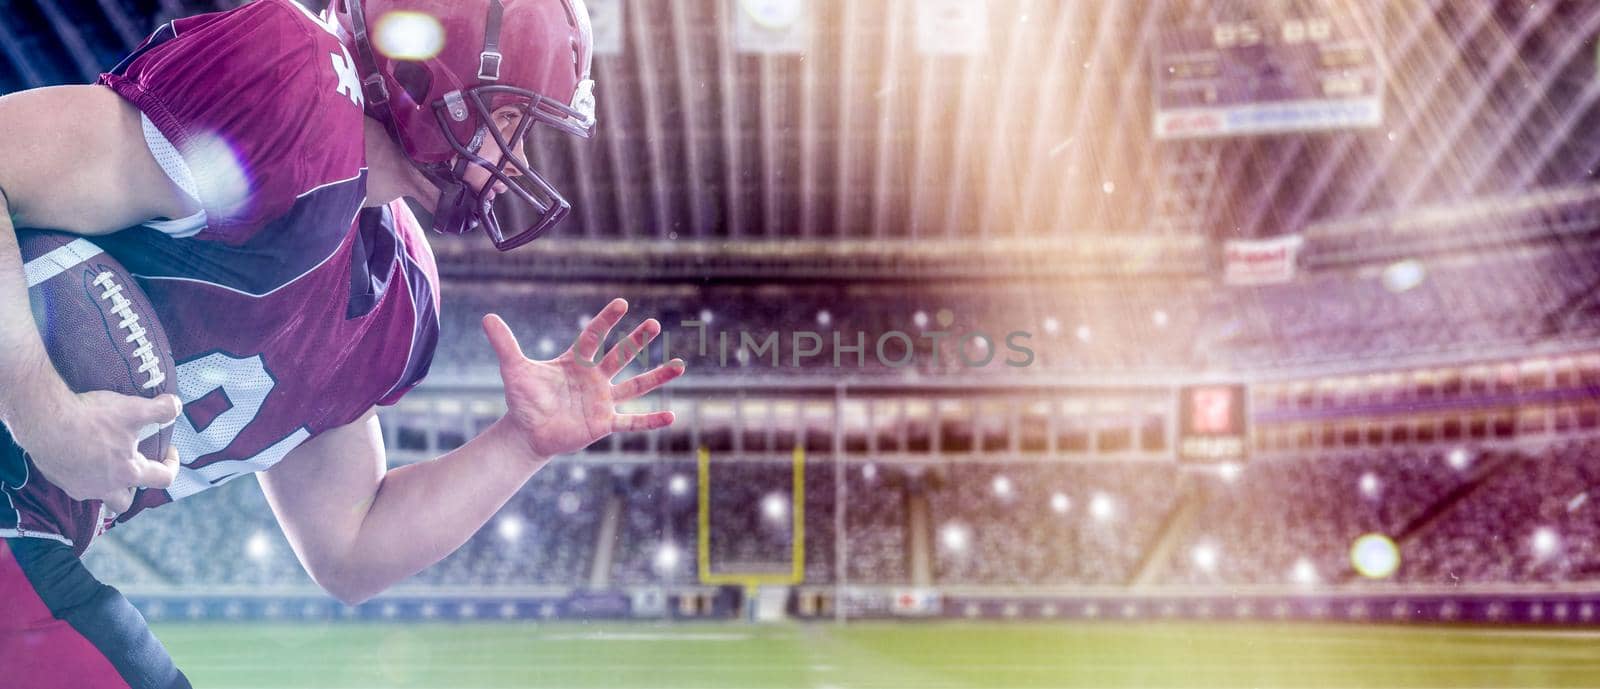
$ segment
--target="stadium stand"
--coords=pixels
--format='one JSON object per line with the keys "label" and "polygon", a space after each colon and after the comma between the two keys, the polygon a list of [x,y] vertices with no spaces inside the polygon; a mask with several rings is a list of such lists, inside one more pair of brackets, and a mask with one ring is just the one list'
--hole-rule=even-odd
{"label": "stadium stand", "polygon": [[[1123,586],[1131,583],[1160,539],[1172,539],[1170,554],[1156,569],[1155,585],[1199,587],[1547,583],[1586,581],[1600,571],[1600,551],[1590,494],[1600,480],[1600,440],[1571,440],[1541,452],[1485,451],[1463,456],[1409,450],[1260,460],[1228,476],[1189,474],[1167,463],[1033,462],[965,462],[912,471],[893,463],[853,464],[847,473],[846,576],[850,584],[912,584],[914,526],[907,505],[926,499],[933,584],[965,586]],[[460,551],[405,583],[409,588],[588,586],[598,548],[614,547],[607,585],[682,585],[696,582],[697,479],[692,462],[597,464],[572,460],[547,468]],[[236,481],[111,530],[91,549],[86,561],[95,572],[116,585],[310,586],[252,481]],[[790,561],[786,521],[762,515],[766,498],[791,494],[790,466],[781,462],[726,461],[716,468],[711,561],[717,571],[774,571]],[[820,462],[806,468],[806,584],[835,583],[834,466]],[[1350,570],[1349,546],[1365,533],[1391,534],[1400,544],[1402,566],[1392,581],[1364,582]],[[618,496],[621,521],[613,544],[599,543],[600,523],[609,496]],[[1163,531],[1183,500],[1195,500],[1198,512],[1173,533]]]}
{"label": "stadium stand", "polygon": [[1175,467],[1162,463],[1103,464],[1099,463],[1047,464],[952,463],[928,492],[931,513],[939,518],[934,574],[937,582],[947,584],[1030,585],[1127,585],[1180,498]]}
{"label": "stadium stand", "polygon": [[[1403,534],[1406,528],[1470,476],[1473,464],[1457,469],[1448,465],[1444,455],[1402,451],[1319,457],[1296,457],[1251,463],[1233,479],[1214,477],[1195,483],[1204,505],[1186,533],[1181,535],[1162,579],[1168,583],[1206,585],[1339,583],[1349,572],[1349,546],[1362,533]],[[1480,456],[1474,464],[1480,467],[1494,459]]]}

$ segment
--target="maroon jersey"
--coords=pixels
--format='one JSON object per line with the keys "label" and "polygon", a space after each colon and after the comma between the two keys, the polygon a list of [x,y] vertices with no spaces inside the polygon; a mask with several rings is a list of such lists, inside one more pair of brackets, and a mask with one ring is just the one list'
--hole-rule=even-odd
{"label": "maroon jersey", "polygon": [[[142,111],[149,147],[173,181],[196,197],[203,210],[192,218],[147,224],[95,240],[139,278],[171,340],[183,410],[172,433],[183,467],[168,490],[143,490],[120,520],[248,473],[267,469],[312,436],[356,420],[376,404],[393,404],[426,374],[438,336],[437,275],[429,245],[403,202],[362,210],[366,195],[362,95],[352,61],[333,24],[288,0],[260,0],[234,10],[177,20],[161,28],[102,81]],[[23,534],[59,536],[81,553],[104,523],[97,503],[76,503],[42,480],[6,490],[15,514],[0,500],[0,531],[11,518]]]}

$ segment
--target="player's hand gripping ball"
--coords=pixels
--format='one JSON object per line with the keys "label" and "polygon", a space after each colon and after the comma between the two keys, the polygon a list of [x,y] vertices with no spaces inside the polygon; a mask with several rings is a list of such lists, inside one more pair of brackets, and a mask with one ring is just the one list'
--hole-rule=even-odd
{"label": "player's hand gripping ball", "polygon": [[[54,428],[15,428],[19,443],[28,451],[42,474],[76,500],[102,499],[113,512],[125,511],[134,497],[130,486],[166,487],[176,469],[176,452],[168,454],[173,421],[178,413],[176,374],[168,339],[148,299],[127,270],[88,239],[63,232],[17,231],[34,318],[56,371],[76,396],[71,406],[56,412],[67,417],[25,425]],[[74,467],[63,464],[79,454],[100,455],[98,464]],[[149,401],[165,394],[160,403]]]}

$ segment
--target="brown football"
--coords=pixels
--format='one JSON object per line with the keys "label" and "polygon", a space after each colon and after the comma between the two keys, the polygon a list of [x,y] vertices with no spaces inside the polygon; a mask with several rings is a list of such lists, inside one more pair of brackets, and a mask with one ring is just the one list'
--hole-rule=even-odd
{"label": "brown football", "polygon": [[[169,341],[147,297],[127,269],[87,238],[60,232],[22,230],[17,233],[34,318],[55,369],[74,392],[106,390],[149,398],[176,391],[176,374]],[[173,429],[169,426],[158,430],[153,426],[141,432],[140,453],[153,460],[164,456]]]}

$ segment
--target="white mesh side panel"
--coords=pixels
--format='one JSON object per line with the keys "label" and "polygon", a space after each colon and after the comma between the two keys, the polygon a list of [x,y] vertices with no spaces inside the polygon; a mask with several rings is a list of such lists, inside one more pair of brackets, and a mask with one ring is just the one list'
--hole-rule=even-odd
{"label": "white mesh side panel", "polygon": [[[141,113],[141,120],[144,138],[152,155],[170,180],[193,199],[199,200],[198,189],[191,169],[176,149],[147,116]],[[145,226],[176,237],[186,237],[194,235],[206,226],[206,213],[202,210],[183,219],[145,222]]]}
{"label": "white mesh side panel", "polygon": [[206,227],[207,219],[205,211],[201,210],[192,215],[185,218],[173,220],[147,220],[143,225],[169,235],[180,238],[193,236]]}
{"label": "white mesh side panel", "polygon": [[197,187],[191,170],[175,148],[145,114],[141,113],[141,119],[144,137],[148,147],[158,163],[170,179],[194,199],[199,200]]}

